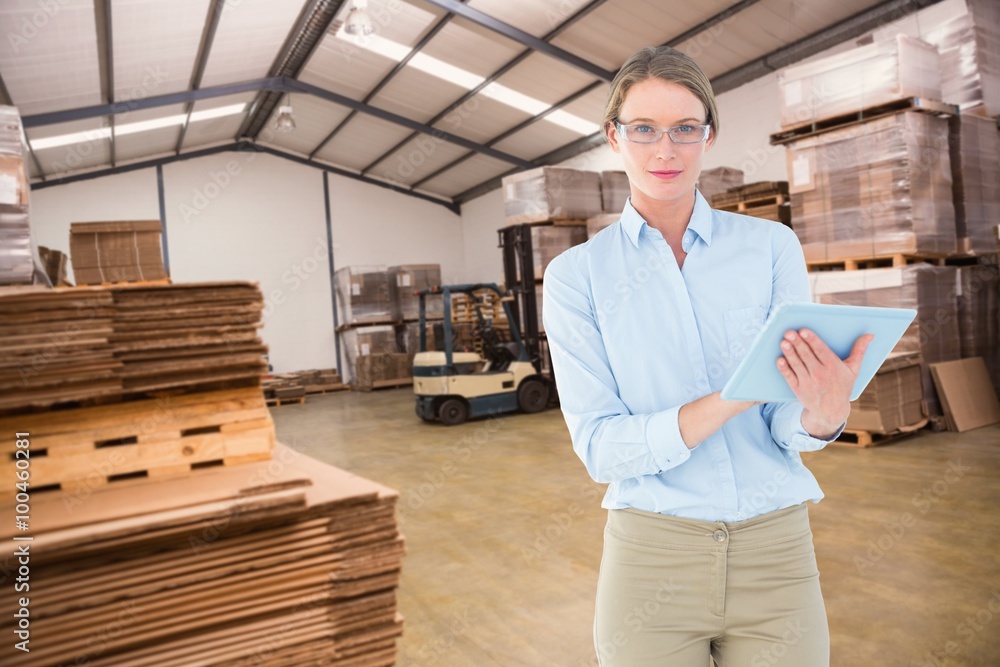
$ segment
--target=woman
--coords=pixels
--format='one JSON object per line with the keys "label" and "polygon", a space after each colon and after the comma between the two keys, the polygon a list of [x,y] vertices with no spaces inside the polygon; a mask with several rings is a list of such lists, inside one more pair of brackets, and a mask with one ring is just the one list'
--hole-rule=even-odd
{"label": "woman", "polygon": [[563,411],[576,451],[596,481],[610,484],[602,505],[609,510],[596,604],[595,642],[601,666],[706,667],[711,654],[720,667],[774,666],[821,667],[829,664],[829,635],[805,501],[824,497],[816,481],[800,460],[799,452],[817,450],[840,434],[849,412],[849,394],[870,336],[861,337],[843,362],[810,330],[787,331],[778,366],[799,401],[779,404],[725,401],[719,395],[769,313],[781,302],[810,301],[804,256],[794,233],[781,224],[713,210],[695,188],[703,156],[719,135],[719,118],[710,83],[695,61],[672,49],[646,47],[631,56],[613,80],[604,126],[610,147],[622,157],[632,193],[619,222],[553,260],[544,276],[544,319]]}

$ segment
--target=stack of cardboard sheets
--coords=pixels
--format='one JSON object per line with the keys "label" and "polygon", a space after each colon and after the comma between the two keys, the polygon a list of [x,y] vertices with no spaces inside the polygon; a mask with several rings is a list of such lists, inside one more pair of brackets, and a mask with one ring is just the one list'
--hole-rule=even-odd
{"label": "stack of cardboard sheets", "polygon": [[70,249],[75,281],[79,285],[85,285],[153,281],[160,281],[166,278],[161,246],[162,226],[159,220],[72,223],[70,231]]}
{"label": "stack of cardboard sheets", "polygon": [[[196,471],[182,478],[115,485],[84,495],[62,492],[34,495],[28,532],[15,532],[13,503],[3,505],[0,515],[7,544],[25,545],[30,552],[30,653],[19,653],[16,663],[25,667],[84,664],[94,667],[177,667],[251,664],[263,667],[295,666],[386,667],[395,663],[395,642],[402,630],[395,597],[405,547],[394,518],[396,492],[280,446],[273,460],[263,463]],[[14,638],[16,597],[8,594],[0,604],[0,632]],[[31,542],[11,542],[13,536],[32,536]]]}
{"label": "stack of cardboard sheets", "polygon": [[263,301],[259,288],[252,283],[232,282],[175,285],[92,287],[52,290],[30,287],[6,287],[0,291],[0,413],[45,408],[71,402],[98,399],[108,401],[146,395],[159,390],[204,390],[236,385],[257,385],[266,368],[263,358],[266,348],[258,337]]}

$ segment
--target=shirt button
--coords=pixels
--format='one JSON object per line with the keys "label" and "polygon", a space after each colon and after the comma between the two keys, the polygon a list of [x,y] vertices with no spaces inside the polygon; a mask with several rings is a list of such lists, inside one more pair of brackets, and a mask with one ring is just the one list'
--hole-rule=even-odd
{"label": "shirt button", "polygon": [[720,543],[726,541],[727,535],[723,530],[716,530],[713,536],[716,541]]}

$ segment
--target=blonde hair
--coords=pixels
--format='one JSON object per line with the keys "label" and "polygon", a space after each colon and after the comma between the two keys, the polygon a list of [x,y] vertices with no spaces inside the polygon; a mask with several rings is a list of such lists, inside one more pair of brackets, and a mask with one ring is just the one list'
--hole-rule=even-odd
{"label": "blonde hair", "polygon": [[713,136],[717,138],[720,127],[715,98],[709,79],[695,61],[687,55],[667,46],[641,48],[631,55],[621,67],[611,84],[611,88],[605,112],[604,127],[617,120],[627,93],[632,85],[654,78],[682,85],[695,95],[704,105]]}

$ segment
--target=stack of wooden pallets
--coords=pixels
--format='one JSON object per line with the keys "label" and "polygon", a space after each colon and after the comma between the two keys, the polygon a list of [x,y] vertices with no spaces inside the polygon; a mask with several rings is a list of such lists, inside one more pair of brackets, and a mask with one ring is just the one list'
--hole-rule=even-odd
{"label": "stack of wooden pallets", "polygon": [[739,186],[712,197],[711,202],[712,208],[728,211],[779,222],[791,227],[791,210],[787,181],[776,181],[774,182],[760,182]]}

